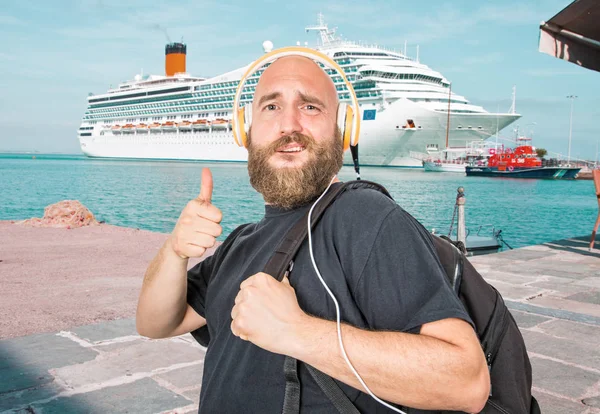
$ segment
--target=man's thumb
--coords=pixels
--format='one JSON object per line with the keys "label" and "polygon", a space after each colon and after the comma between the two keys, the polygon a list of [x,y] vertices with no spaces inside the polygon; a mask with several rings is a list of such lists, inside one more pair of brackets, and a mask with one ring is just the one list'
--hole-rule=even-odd
{"label": "man's thumb", "polygon": [[198,198],[204,202],[211,203],[212,198],[213,186],[213,179],[212,174],[209,168],[203,168],[201,177],[200,192]]}

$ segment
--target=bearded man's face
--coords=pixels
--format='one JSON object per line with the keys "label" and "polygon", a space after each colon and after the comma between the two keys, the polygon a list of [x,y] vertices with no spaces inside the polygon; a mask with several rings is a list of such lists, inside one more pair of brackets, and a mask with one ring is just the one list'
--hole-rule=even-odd
{"label": "bearded man's face", "polygon": [[248,140],[248,167],[252,186],[261,193],[268,204],[288,209],[308,203],[321,193],[341,168],[343,157],[343,146],[337,126],[338,92],[332,80],[314,60],[303,56],[286,56],[278,59],[264,70],[256,87],[252,104],[252,122]]}
{"label": "bearded man's face", "polygon": [[[248,168],[251,185],[263,195],[266,203],[285,209],[291,209],[308,203],[319,196],[342,167],[343,157],[343,149],[340,132],[336,125],[335,136],[316,140],[306,135],[295,133],[280,138],[264,146],[259,146],[252,141],[252,130],[248,135]],[[301,151],[304,162],[297,162]]]}

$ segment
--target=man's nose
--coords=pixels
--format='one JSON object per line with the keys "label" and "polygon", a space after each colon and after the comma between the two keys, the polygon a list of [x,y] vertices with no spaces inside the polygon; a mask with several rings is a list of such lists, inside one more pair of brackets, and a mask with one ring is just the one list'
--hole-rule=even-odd
{"label": "man's nose", "polygon": [[299,109],[294,107],[288,107],[283,111],[282,116],[280,120],[280,132],[282,136],[285,136],[302,131],[302,126],[300,120],[301,113]]}

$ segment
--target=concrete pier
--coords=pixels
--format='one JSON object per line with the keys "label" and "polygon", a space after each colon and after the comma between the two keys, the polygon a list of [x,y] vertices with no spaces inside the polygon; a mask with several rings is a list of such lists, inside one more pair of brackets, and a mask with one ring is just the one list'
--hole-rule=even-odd
{"label": "concrete pier", "polygon": [[[202,375],[204,351],[189,335],[165,340],[150,340],[136,335],[134,317],[137,295],[146,266],[167,235],[107,226],[69,230],[24,228],[0,221],[0,382],[0,413],[185,413],[197,411]],[[470,259],[481,273],[502,293],[524,335],[533,368],[534,395],[539,399],[544,414],[600,414],[600,249],[587,250],[589,238],[573,238]]]}

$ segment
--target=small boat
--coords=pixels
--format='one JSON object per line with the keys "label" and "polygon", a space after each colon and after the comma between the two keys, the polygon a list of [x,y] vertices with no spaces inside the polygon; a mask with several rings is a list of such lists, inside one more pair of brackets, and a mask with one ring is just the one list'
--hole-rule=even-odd
{"label": "small boat", "polygon": [[542,161],[538,157],[534,147],[529,144],[530,138],[522,137],[518,137],[517,142],[524,142],[513,149],[502,147],[494,152],[488,159],[486,165],[474,165],[466,167],[466,176],[473,176],[496,177],[517,178],[548,179],[574,179],[581,168],[566,166],[542,166]]}
{"label": "small boat", "polygon": [[111,130],[113,134],[120,134],[121,132],[121,126],[117,124],[111,127]]}
{"label": "small boat", "polygon": [[[461,204],[460,200],[464,200],[464,187],[457,188],[457,195],[450,227],[446,235],[437,233],[436,229],[432,229],[431,233],[440,237],[451,240],[463,253],[469,256],[495,253],[502,249],[503,244],[512,249],[503,239],[501,234],[503,230],[496,230],[495,226],[489,225],[480,225],[475,233],[465,226],[464,219],[464,201]],[[462,228],[464,235],[464,242],[458,242],[458,238],[459,228]],[[462,214],[460,210],[462,205]]]}
{"label": "small boat", "polygon": [[173,121],[167,121],[161,125],[161,128],[165,131],[174,131],[178,128],[177,127]]}
{"label": "small boat", "polygon": [[[484,230],[484,226],[480,226],[475,234],[471,234],[470,228],[466,230],[466,236],[465,243],[468,256],[469,255],[480,255],[493,253],[497,253],[502,247],[502,242],[503,242],[501,234],[502,230],[497,230],[493,227]],[[457,240],[456,232],[449,236],[453,241]]]}
{"label": "small boat", "polygon": [[181,130],[191,130],[192,126],[192,123],[189,121],[185,120],[178,123],[177,124],[177,128]]}
{"label": "small boat", "polygon": [[218,118],[214,120],[213,120],[211,124],[213,128],[227,128],[229,124],[230,121],[222,118]]}
{"label": "small boat", "polygon": [[149,132],[149,126],[146,124],[142,123],[135,125],[135,128],[138,133],[143,132],[141,133],[148,132]]}
{"label": "small boat", "polygon": [[134,128],[136,127],[132,124],[127,124],[122,127],[122,132],[130,134],[130,133],[134,133]]}
{"label": "small boat", "polygon": [[490,157],[490,152],[494,152],[495,147],[491,147],[485,141],[476,141],[470,143],[468,147],[449,147],[439,151],[435,148],[428,147],[427,150],[430,156],[423,160],[423,166],[425,171],[436,172],[441,172],[466,173],[466,166],[477,165],[482,165],[486,163],[486,159]]}
{"label": "small boat", "polygon": [[161,124],[156,122],[155,122],[151,124],[150,123],[149,128],[150,132],[159,133],[161,132]]}
{"label": "small boat", "polygon": [[199,119],[195,121],[193,121],[191,125],[193,129],[207,129],[210,127],[210,123],[208,120],[204,119]]}

